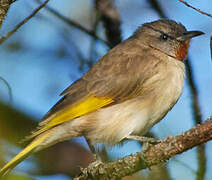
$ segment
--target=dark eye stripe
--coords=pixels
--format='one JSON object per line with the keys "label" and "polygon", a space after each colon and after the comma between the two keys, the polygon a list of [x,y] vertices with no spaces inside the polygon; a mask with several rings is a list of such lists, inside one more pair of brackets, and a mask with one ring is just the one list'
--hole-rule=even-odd
{"label": "dark eye stripe", "polygon": [[167,34],[166,34],[160,30],[153,28],[153,27],[146,24],[142,25],[144,26],[154,30],[155,31],[161,33],[161,35],[166,35],[167,37],[168,38],[173,39],[177,39],[173,37]]}

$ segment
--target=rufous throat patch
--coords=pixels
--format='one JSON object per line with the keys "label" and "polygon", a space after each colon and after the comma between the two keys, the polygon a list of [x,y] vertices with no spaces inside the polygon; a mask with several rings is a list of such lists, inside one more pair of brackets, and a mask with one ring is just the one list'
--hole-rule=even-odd
{"label": "rufous throat patch", "polygon": [[185,59],[187,55],[189,46],[190,40],[188,40],[180,44],[176,52],[176,55],[177,59],[181,60],[181,61]]}

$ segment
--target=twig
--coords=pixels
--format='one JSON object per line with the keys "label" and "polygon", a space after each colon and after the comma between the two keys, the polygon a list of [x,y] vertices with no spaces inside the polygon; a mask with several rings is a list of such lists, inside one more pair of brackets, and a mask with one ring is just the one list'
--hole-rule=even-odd
{"label": "twig", "polygon": [[187,72],[187,76],[188,82],[190,86],[189,86],[191,91],[192,99],[193,99],[192,106],[195,122],[197,124],[201,123],[202,121],[202,117],[199,105],[198,96],[198,94],[197,89],[195,84],[192,70],[191,65],[189,60],[186,60],[185,62],[187,69],[186,67]]}
{"label": "twig", "polygon": [[5,36],[0,38],[0,44],[1,44],[6,40],[12,35],[23,25],[27,22],[38,13],[38,11],[44,7],[49,1],[50,0],[47,0],[43,3],[37,8],[27,17],[21,22],[17,25],[16,26],[12,31],[8,32]]}
{"label": "twig", "polygon": [[212,59],[212,36],[211,34],[210,41],[210,45],[211,57],[211,61]]}
{"label": "twig", "polygon": [[95,166],[90,166],[87,168],[82,170],[82,174],[78,177],[74,179],[77,180],[97,179],[112,180],[120,179],[125,176],[130,175],[138,171],[152,166],[163,162],[178,154],[180,154],[192,148],[208,141],[212,139],[212,118],[210,118],[200,125],[200,124],[181,134],[175,137],[171,137],[171,136],[164,140],[159,144],[150,146],[145,152],[139,152],[135,154],[122,158],[115,162],[106,163]]}
{"label": "twig", "polygon": [[[48,6],[47,6],[44,8],[55,16],[60,19],[64,22],[69,25],[77,28],[91,36],[97,39],[102,42],[108,46],[109,46],[108,42],[102,39],[95,34],[94,31],[90,30],[87,29],[78,23],[64,16],[52,8]],[[40,2],[40,0],[36,0],[39,2]]]}
{"label": "twig", "polygon": [[12,89],[10,85],[4,78],[0,76],[0,80],[3,81],[3,82],[6,86],[8,89],[9,99],[9,103],[7,103],[11,105],[13,100]]}
{"label": "twig", "polygon": [[202,14],[208,16],[212,18],[212,15],[203,11],[202,11],[199,9],[192,6],[183,0],[177,0],[184,4],[188,7],[189,7]]}
{"label": "twig", "polygon": [[6,15],[7,15],[8,10],[11,4],[17,0],[0,0],[0,29],[1,27],[1,26],[4,20]]}
{"label": "twig", "polygon": [[121,42],[121,33],[120,26],[121,22],[118,11],[114,4],[113,0],[95,0],[95,4],[96,8],[100,13],[100,17],[103,22],[104,28],[105,26],[106,34],[107,38],[110,43],[110,47],[114,47],[116,45]]}

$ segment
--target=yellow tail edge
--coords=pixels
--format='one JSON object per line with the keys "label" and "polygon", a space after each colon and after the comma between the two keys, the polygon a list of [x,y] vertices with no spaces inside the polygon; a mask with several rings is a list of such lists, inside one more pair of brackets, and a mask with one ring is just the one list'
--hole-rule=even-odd
{"label": "yellow tail edge", "polygon": [[37,146],[41,143],[48,137],[49,137],[50,132],[49,134],[49,132],[45,132],[47,133],[44,133],[31,142],[31,143],[18,154],[10,161],[3,167],[2,168],[0,171],[0,179],[8,173],[18,164],[30,155]]}

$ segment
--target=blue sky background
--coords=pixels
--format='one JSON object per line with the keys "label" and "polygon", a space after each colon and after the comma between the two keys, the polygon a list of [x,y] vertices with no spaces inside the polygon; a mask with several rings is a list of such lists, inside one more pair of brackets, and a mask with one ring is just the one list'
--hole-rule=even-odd
{"label": "blue sky background", "polygon": [[[57,101],[61,92],[75,80],[88,70],[86,66],[83,71],[79,70],[79,64],[77,55],[73,48],[73,43],[80,51],[81,55],[85,58],[89,57],[91,38],[86,34],[75,28],[71,28],[60,20],[50,14],[45,10],[41,10],[39,14],[21,28],[9,39],[0,47],[0,76],[6,79],[12,88],[13,96],[12,106],[25,113],[36,118],[39,121],[43,116]],[[169,18],[182,23],[189,30],[201,30],[207,34],[193,39],[190,48],[189,54],[199,95],[201,111],[204,119],[208,118],[212,113],[212,68],[209,45],[212,28],[212,18],[200,14],[184,5],[176,0],[169,1],[165,0],[159,0],[165,13]],[[180,99],[176,105],[161,122],[152,129],[160,138],[164,138],[170,135],[176,135],[191,128],[195,124],[192,118],[191,101],[191,96],[186,79],[184,91]],[[157,13],[151,8],[146,0],[116,0],[116,4],[119,10],[122,23],[121,27],[123,40],[128,37],[143,23],[159,19]],[[57,10],[64,15],[78,22],[87,28],[91,28],[92,22],[94,21],[93,6],[93,1],[87,0],[80,0],[76,1],[72,0],[51,0],[49,5]],[[170,160],[168,165],[173,179],[184,179],[191,180],[195,179],[195,175],[193,171],[197,168],[195,148]],[[25,17],[30,14],[37,5],[34,1],[20,0],[13,4],[11,8],[0,32],[3,35],[10,30]],[[128,142],[122,147],[116,147],[109,151],[114,156],[120,157],[137,152],[141,148],[134,142]],[[206,146],[207,160],[207,170],[206,179],[211,179],[212,173],[212,142],[208,142]],[[212,14],[211,0],[204,0],[198,1],[190,0],[189,3],[198,8]],[[6,86],[0,82],[0,99],[7,104],[9,98]],[[100,57],[107,52],[107,48],[99,42],[96,47],[98,53],[97,57]],[[67,177],[60,175],[52,177],[36,177],[37,180],[47,180],[68,179]],[[11,43],[18,42],[19,46],[19,50],[12,50]],[[104,38],[103,28],[100,23],[98,35]],[[25,163],[19,167],[23,167]]]}

